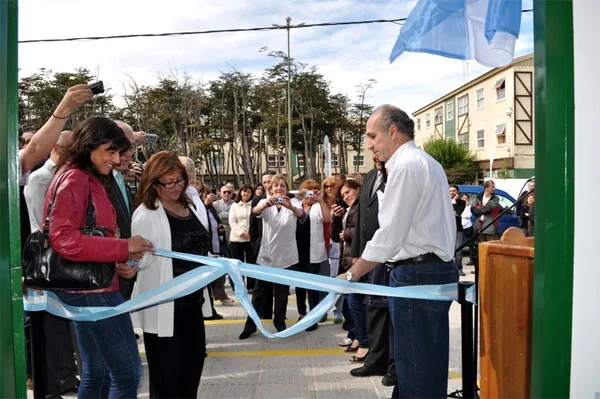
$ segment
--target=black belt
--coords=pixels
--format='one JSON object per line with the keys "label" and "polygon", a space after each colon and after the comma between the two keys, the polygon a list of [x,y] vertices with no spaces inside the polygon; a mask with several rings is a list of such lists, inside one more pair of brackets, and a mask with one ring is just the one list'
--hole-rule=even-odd
{"label": "black belt", "polygon": [[394,262],[390,262],[388,263],[392,268],[403,265],[407,265],[420,264],[434,261],[439,262],[444,262],[443,260],[433,253],[427,253],[415,257],[401,260]]}

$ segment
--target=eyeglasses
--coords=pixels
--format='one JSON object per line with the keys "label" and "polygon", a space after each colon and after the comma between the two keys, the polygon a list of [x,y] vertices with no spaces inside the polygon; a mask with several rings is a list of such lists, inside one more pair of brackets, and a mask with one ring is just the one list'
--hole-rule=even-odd
{"label": "eyeglasses", "polygon": [[170,189],[176,186],[176,185],[181,187],[184,185],[185,181],[183,178],[177,179],[179,180],[164,183],[159,180],[155,181],[162,186],[167,189]]}
{"label": "eyeglasses", "polygon": [[333,187],[330,185],[325,185],[323,186],[325,189]]}
{"label": "eyeglasses", "polygon": [[226,194],[232,194],[232,192],[230,191],[224,191],[221,193]]}

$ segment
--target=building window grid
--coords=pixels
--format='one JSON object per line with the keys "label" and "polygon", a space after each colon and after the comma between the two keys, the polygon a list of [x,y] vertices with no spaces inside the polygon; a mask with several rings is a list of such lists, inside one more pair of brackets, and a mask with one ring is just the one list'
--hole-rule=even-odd
{"label": "building window grid", "polygon": [[421,118],[417,118],[417,130],[420,131],[421,129]]}
{"label": "building window grid", "polygon": [[458,116],[463,115],[468,113],[468,94],[465,94],[465,95],[458,98]]}
{"label": "building window grid", "polygon": [[458,143],[461,147],[467,151],[469,150],[469,135],[467,134],[462,134],[458,135]]}
{"label": "building window grid", "polygon": [[454,103],[453,101],[446,103],[446,120],[448,121],[454,119]]}
{"label": "building window grid", "polygon": [[365,166],[365,156],[363,155],[353,155],[352,162],[354,167],[355,166]]}
{"label": "building window grid", "polygon": [[429,128],[431,124],[431,117],[430,113],[427,113],[425,117],[426,123],[426,127]]}
{"label": "building window grid", "polygon": [[[339,159],[338,154],[331,153],[331,167],[334,168],[338,168],[339,166]],[[325,157],[323,154],[322,160],[323,166],[325,163]]]}
{"label": "building window grid", "polygon": [[[285,167],[285,159],[286,157],[282,155],[283,156],[272,155],[268,155],[267,158],[267,165],[270,169],[271,168]],[[278,157],[279,159],[279,166],[278,163]]]}
{"label": "building window grid", "polygon": [[435,109],[434,112],[435,117],[434,122],[436,125],[440,124],[444,121],[442,119],[443,112],[443,108],[441,107],[439,107]]}
{"label": "building window grid", "polygon": [[481,88],[476,91],[477,104],[477,108],[480,109],[484,107],[485,105],[485,92],[484,88]]}
{"label": "building window grid", "polygon": [[304,154],[297,154],[296,160],[296,164],[297,168],[304,168],[305,164],[304,159]]}
{"label": "building window grid", "polygon": [[485,131],[483,130],[478,130],[477,133],[477,148],[480,149],[485,148]]}

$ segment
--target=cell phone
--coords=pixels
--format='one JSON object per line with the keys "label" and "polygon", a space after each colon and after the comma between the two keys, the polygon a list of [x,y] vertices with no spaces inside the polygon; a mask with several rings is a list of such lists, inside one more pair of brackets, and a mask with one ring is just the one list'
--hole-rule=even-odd
{"label": "cell phone", "polygon": [[335,204],[347,210],[348,206],[344,201],[342,198],[338,197],[335,201]]}
{"label": "cell phone", "polygon": [[216,188],[213,188],[209,191],[213,194],[216,194],[217,193]]}
{"label": "cell phone", "polygon": [[144,135],[144,140],[149,142],[153,142],[157,141],[158,135],[154,134],[151,134],[147,133],[145,134]]}
{"label": "cell phone", "polygon": [[285,202],[285,201],[284,197],[275,197],[273,201],[274,204],[284,204]]}
{"label": "cell phone", "polygon": [[88,86],[92,93],[95,95],[99,94],[104,93],[105,90],[104,89],[103,83],[101,80],[96,82],[88,84]]}

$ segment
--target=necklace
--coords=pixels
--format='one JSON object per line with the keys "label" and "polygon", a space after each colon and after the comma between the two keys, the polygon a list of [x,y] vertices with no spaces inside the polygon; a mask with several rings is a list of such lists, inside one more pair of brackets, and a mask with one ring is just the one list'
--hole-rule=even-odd
{"label": "necklace", "polygon": [[188,211],[187,207],[185,207],[178,203],[177,203],[173,205],[169,204],[168,206],[164,204],[163,203],[163,208],[170,213],[176,216],[183,217],[189,216],[188,215]]}

